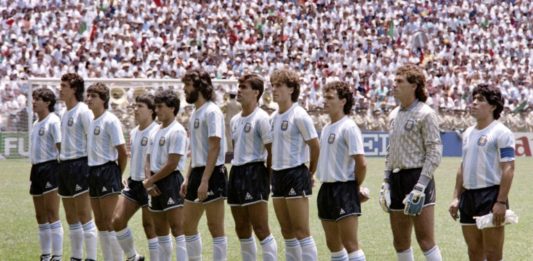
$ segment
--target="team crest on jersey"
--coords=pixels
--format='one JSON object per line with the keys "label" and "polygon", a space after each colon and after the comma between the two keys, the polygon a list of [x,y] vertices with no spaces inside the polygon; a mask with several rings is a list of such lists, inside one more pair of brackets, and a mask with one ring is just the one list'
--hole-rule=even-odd
{"label": "team crest on jersey", "polygon": [[247,133],[249,133],[251,129],[251,123],[246,123],[244,127],[244,131]]}
{"label": "team crest on jersey", "polygon": [[199,126],[199,119],[195,119],[194,123],[194,127],[196,130]]}
{"label": "team crest on jersey", "polygon": [[101,130],[100,131],[100,127],[98,126],[96,126],[93,133],[95,134],[93,135],[99,135]]}
{"label": "team crest on jersey", "polygon": [[286,130],[288,129],[288,121],[286,120],[284,120],[281,125],[281,130],[285,131]]}
{"label": "team crest on jersey", "polygon": [[488,139],[489,138],[485,135],[481,136],[478,140],[478,144],[479,146],[483,146],[487,143]]}
{"label": "team crest on jersey", "polygon": [[162,146],[165,144],[165,137],[161,137],[159,141],[159,145]]}
{"label": "team crest on jersey", "polygon": [[44,127],[41,127],[38,132],[39,136],[43,136],[45,132],[45,131]]}
{"label": "team crest on jersey", "polygon": [[146,146],[148,142],[148,138],[147,137],[143,137],[141,140],[141,146]]}
{"label": "team crest on jersey", "polygon": [[405,130],[410,131],[412,130],[415,124],[415,121],[410,119],[406,122],[406,123],[404,127]]}
{"label": "team crest on jersey", "polygon": [[73,126],[74,122],[73,118],[71,116],[68,120],[67,124],[69,127]]}
{"label": "team crest on jersey", "polygon": [[329,144],[333,144],[334,141],[336,136],[333,132],[332,134],[330,134],[328,138],[328,142]]}

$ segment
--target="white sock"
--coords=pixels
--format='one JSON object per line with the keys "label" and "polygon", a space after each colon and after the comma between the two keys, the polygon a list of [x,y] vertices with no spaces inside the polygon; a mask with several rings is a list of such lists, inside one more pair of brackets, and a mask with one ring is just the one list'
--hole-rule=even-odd
{"label": "white sock", "polygon": [[39,237],[41,252],[42,255],[50,255],[51,253],[51,233],[50,224],[48,223],[44,223],[42,224],[38,224],[39,232]]}
{"label": "white sock", "polygon": [[132,233],[130,229],[126,227],[122,230],[116,232],[116,237],[120,246],[124,252],[126,256],[126,258],[134,257],[137,253],[134,246]]}
{"label": "white sock", "polygon": [[240,239],[241,252],[242,260],[245,261],[252,261],[256,260],[256,252],[257,252],[256,248],[256,244],[255,240],[253,236],[249,237],[251,238]]}
{"label": "white sock", "polygon": [[364,253],[363,250],[359,249],[359,250],[352,252],[348,254],[348,260],[351,261],[366,261],[366,258]]}
{"label": "white sock", "polygon": [[85,243],[86,253],[86,259],[90,259],[97,260],[97,232],[94,220],[90,220],[85,224],[83,224],[83,235]]}
{"label": "white sock", "polygon": [[168,236],[162,236],[158,237],[159,247],[159,260],[162,261],[170,261],[172,256],[172,243],[170,235],[166,235]]}
{"label": "white sock", "polygon": [[439,248],[436,244],[434,247],[424,253],[424,255],[426,259],[426,261],[441,261],[442,259],[441,253]]}
{"label": "white sock", "polygon": [[115,231],[109,231],[109,238],[111,249],[113,256],[113,260],[124,260],[123,251],[117,239]]}
{"label": "white sock", "polygon": [[335,252],[331,252],[331,261],[347,261],[348,259],[348,255],[347,251],[343,248],[342,250]]}
{"label": "white sock", "polygon": [[316,261],[318,258],[317,253],[317,249],[316,245],[312,236],[309,236],[309,237],[299,240],[300,245],[302,250],[302,260],[311,261]]}
{"label": "white sock", "polygon": [[271,234],[264,239],[260,242],[262,249],[263,257],[263,261],[276,261],[277,259],[277,244],[275,239]]}
{"label": "white sock", "polygon": [[397,260],[400,261],[414,261],[414,258],[412,248],[410,248],[402,252],[397,252]]}
{"label": "white sock", "polygon": [[184,237],[186,238],[186,244],[187,252],[189,257],[189,261],[201,261],[202,259],[202,243],[200,234],[195,234],[197,235],[188,236]]}
{"label": "white sock", "polygon": [[227,260],[227,238],[224,236],[219,237],[213,238],[213,260],[216,261],[223,261]]}
{"label": "white sock", "polygon": [[104,261],[113,260],[113,253],[111,247],[111,243],[109,238],[110,236],[108,231],[98,231],[98,238],[100,242],[100,247],[101,247],[104,260]]}
{"label": "white sock", "polygon": [[185,236],[183,235],[179,235],[181,236],[175,237],[176,249],[176,260],[187,260],[188,256],[187,255],[187,251],[186,247]]}
{"label": "white sock", "polygon": [[50,225],[52,241],[52,255],[55,256],[62,256],[63,250],[63,235],[64,233],[62,225],[61,220],[58,220]]}
{"label": "white sock", "polygon": [[71,257],[74,258],[82,259],[83,255],[83,250],[84,232],[81,223],[75,223],[69,225],[69,234],[71,245]]}
{"label": "white sock", "polygon": [[296,238],[291,238],[293,239],[285,239],[285,251],[286,261],[300,261],[302,257],[302,249],[300,245],[300,244]]}
{"label": "white sock", "polygon": [[148,239],[148,243],[149,255],[151,261],[159,261],[159,246],[158,239],[157,237],[153,237],[155,238]]}

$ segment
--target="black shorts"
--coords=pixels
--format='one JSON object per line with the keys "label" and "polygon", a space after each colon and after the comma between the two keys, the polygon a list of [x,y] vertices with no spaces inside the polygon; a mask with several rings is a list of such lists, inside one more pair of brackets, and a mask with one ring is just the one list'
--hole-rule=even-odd
{"label": "black shorts", "polygon": [[306,197],[312,195],[312,187],[310,173],[306,165],[302,164],[302,165],[295,167],[281,170],[277,171],[273,170],[272,179],[272,198],[289,198]]}
{"label": "black shorts", "polygon": [[65,198],[72,198],[82,194],[89,191],[88,180],[89,173],[88,166],[88,160],[86,156],[81,158],[61,161],[59,165],[59,170],[58,191],[59,195]]}
{"label": "black shorts", "polygon": [[161,193],[159,196],[155,197],[149,196],[148,205],[150,211],[155,212],[163,212],[175,208],[183,206],[184,199],[180,196],[180,189],[184,179],[182,175],[179,171],[175,171],[170,174],[164,178],[156,182],[155,184]]}
{"label": "black shorts", "polygon": [[96,166],[89,167],[89,194],[91,198],[99,198],[115,194],[119,194],[121,192],[123,185],[122,186],[121,175],[120,170],[116,162],[111,161],[104,164]]}
{"label": "black shorts", "polygon": [[228,184],[228,204],[231,206],[245,206],[260,202],[267,202],[269,197],[270,189],[269,173],[267,171],[264,162],[255,162],[237,166],[232,166],[230,173]]}
{"label": "black shorts", "polygon": [[31,169],[30,180],[30,188],[29,193],[34,196],[41,196],[46,193],[54,191],[58,189],[57,181],[58,177],[58,164],[57,160],[53,160],[32,165]]}
{"label": "black shorts", "polygon": [[142,207],[146,207],[148,204],[148,195],[146,190],[143,185],[142,181],[136,181],[130,178],[129,176],[127,186],[122,191],[122,195]]}
{"label": "black shorts", "polygon": [[[475,219],[472,217],[482,216],[490,213],[495,203],[496,203],[499,192],[499,185],[478,189],[466,190],[461,194],[460,199],[459,205],[460,217],[460,223],[469,225],[472,224],[476,224]],[[509,208],[507,203],[507,209]]]}
{"label": "black shorts", "polygon": [[[208,194],[206,199],[201,203],[208,203],[212,201],[216,200],[220,198],[226,198],[227,194],[227,173],[226,169],[224,165],[218,165],[220,166],[215,166],[214,170],[209,180],[208,187]],[[205,167],[197,167],[192,169],[189,178],[185,200],[193,202],[198,198],[197,193],[198,188],[200,185],[203,174]]]}
{"label": "black shorts", "polygon": [[[412,191],[414,187],[417,183],[420,177],[422,169],[420,167],[415,169],[407,169],[401,170],[396,173],[392,173],[390,177],[391,204],[390,209],[393,211],[403,211],[405,207],[403,201],[408,194]],[[425,198],[424,207],[435,204],[436,196],[435,184],[433,178],[428,184],[424,192],[426,197]]]}
{"label": "black shorts", "polygon": [[317,197],[318,215],[321,220],[330,221],[338,221],[345,217],[354,215],[361,216],[361,205],[359,197],[359,190],[355,181],[349,181],[347,182],[324,183],[322,184]]}

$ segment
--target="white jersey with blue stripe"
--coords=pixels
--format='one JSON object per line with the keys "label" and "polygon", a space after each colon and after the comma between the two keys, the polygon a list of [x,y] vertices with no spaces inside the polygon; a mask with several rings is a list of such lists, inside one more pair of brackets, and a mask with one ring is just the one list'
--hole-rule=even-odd
{"label": "white jersey with blue stripe", "polygon": [[139,125],[130,131],[130,151],[131,155],[130,166],[130,175],[131,179],[136,181],[140,181],[144,180],[145,176],[144,167],[145,169],[146,156],[149,146],[149,141],[152,136],[156,133],[160,126],[155,122],[153,122],[143,130],[139,130]]}
{"label": "white jersey with blue stripe", "polygon": [[31,133],[31,163],[36,164],[49,161],[58,159],[59,152],[57,148],[56,144],[61,142],[60,120],[58,116],[54,113],[49,113],[43,120],[34,122],[33,127]]}
{"label": "white jersey with blue stripe", "polygon": [[224,122],[224,115],[218,106],[211,101],[207,101],[199,108],[194,111],[190,117],[189,128],[191,140],[191,167],[202,167],[206,166],[208,151],[208,137],[220,137],[220,150],[217,158],[216,165],[221,165],[225,163],[226,146],[226,142]]}
{"label": "white jersey with blue stripe", "polygon": [[316,174],[319,181],[323,182],[340,182],[353,181],[356,179],[355,174],[356,164],[353,156],[358,155],[364,155],[363,141],[361,132],[354,121],[345,115],[343,118],[334,123],[326,125],[322,131],[320,141],[320,154]]}
{"label": "white jersey with blue stripe", "polygon": [[89,130],[89,126],[93,118],[93,114],[86,104],[79,101],[74,107],[69,110],[64,112],[61,121],[61,130],[62,140],[60,155],[60,160],[69,160],[83,157],[87,157],[87,138]]}
{"label": "white jersey with blue stripe", "polygon": [[318,137],[317,133],[311,118],[305,110],[296,103],[281,115],[278,110],[271,115],[272,149],[272,169],[279,170],[295,167],[309,162],[309,148],[305,142]]}
{"label": "white jersey with blue stripe", "polygon": [[504,125],[500,121],[495,120],[488,126],[481,130],[476,129],[475,126],[468,128],[463,135],[463,142],[462,149],[463,155],[462,159],[463,185],[464,189],[475,189],[484,188],[500,184],[501,180],[502,172],[500,165],[501,162],[515,161],[515,139],[513,133]]}
{"label": "white jersey with blue stripe", "polygon": [[96,166],[104,164],[110,161],[116,161],[118,158],[118,152],[115,146],[126,144],[122,130],[121,123],[117,117],[109,111],[105,111],[102,115],[92,121],[90,125],[88,137],[88,166]]}
{"label": "white jersey with blue stripe", "polygon": [[170,125],[165,128],[160,127],[150,139],[150,146],[148,152],[150,159],[150,171],[156,173],[160,171],[167,163],[169,154],[176,154],[180,156],[180,159],[175,169],[181,171],[179,172],[184,173],[187,156],[188,144],[188,140],[186,131],[182,125],[176,121],[173,121]]}
{"label": "white jersey with blue stripe", "polygon": [[267,157],[266,144],[272,143],[272,138],[270,130],[270,117],[265,111],[258,107],[249,115],[244,117],[243,117],[241,112],[240,112],[232,118],[230,123],[232,138],[234,142],[234,154],[232,162],[233,167],[246,164],[252,162],[266,161]]}

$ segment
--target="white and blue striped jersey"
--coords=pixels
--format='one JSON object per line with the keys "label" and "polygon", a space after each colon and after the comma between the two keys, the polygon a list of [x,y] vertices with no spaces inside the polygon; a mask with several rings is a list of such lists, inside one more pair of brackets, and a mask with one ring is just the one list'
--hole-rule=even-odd
{"label": "white and blue striped jersey", "polygon": [[102,115],[92,121],[90,125],[88,137],[88,166],[96,166],[104,164],[110,161],[116,161],[118,158],[118,153],[116,146],[126,143],[123,134],[120,120],[112,113],[106,110]]}
{"label": "white and blue striped jersey", "polygon": [[500,165],[501,162],[515,161],[515,139],[513,133],[504,125],[500,122],[495,120],[488,126],[481,130],[476,129],[475,126],[468,128],[463,135],[462,153],[463,187],[466,189],[476,189],[488,187],[500,184],[502,173]]}
{"label": "white and blue striped jersey", "polygon": [[61,129],[62,141],[60,155],[60,160],[66,160],[75,159],[87,156],[87,138],[89,130],[89,126],[93,118],[93,114],[86,104],[79,101],[72,109],[65,111],[61,119]]}
{"label": "white and blue striped jersey", "polygon": [[49,161],[58,159],[59,152],[57,148],[56,144],[61,142],[60,120],[58,116],[54,113],[49,113],[47,117],[40,121],[35,121],[31,133],[31,163],[36,164]]}
{"label": "white and blue striped jersey", "polygon": [[165,128],[159,128],[155,134],[151,136],[149,146],[148,153],[150,156],[150,171],[156,173],[160,171],[167,163],[169,154],[176,154],[180,155],[180,160],[175,170],[178,170],[182,173],[184,173],[188,147],[188,140],[186,131],[182,125],[176,121],[173,121],[170,125]]}
{"label": "white and blue striped jersey", "polygon": [[232,118],[230,123],[232,138],[234,142],[234,156],[232,161],[232,165],[235,166],[243,165],[251,162],[266,161],[267,157],[266,144],[272,143],[272,138],[270,130],[270,117],[265,111],[258,107],[257,107],[251,114],[245,117],[242,116],[242,112],[240,112]]}
{"label": "white and blue striped jersey", "polygon": [[277,111],[273,113],[271,117],[272,147],[272,169],[279,170],[295,167],[308,162],[309,160],[309,149],[306,142],[310,140],[318,137],[318,136],[311,118],[305,110],[296,103],[285,112],[281,114]]}
{"label": "white and blue striped jersey", "polygon": [[364,155],[363,141],[361,132],[354,121],[347,116],[345,116],[337,122],[325,126],[322,131],[320,141],[320,154],[317,169],[317,177],[320,182],[342,182],[353,181],[356,179],[355,174],[356,164],[353,156],[358,155]]}
{"label": "white and blue striped jersey", "polygon": [[159,128],[159,126],[156,122],[152,122],[149,126],[142,130],[139,130],[139,125],[130,131],[130,151],[131,155],[130,166],[130,175],[131,179],[136,181],[140,181],[144,180],[145,176],[144,170],[145,166],[146,155],[148,152],[150,138],[156,133]]}
{"label": "white and blue striped jersey", "polygon": [[218,106],[210,101],[208,101],[194,111],[190,118],[189,126],[191,141],[191,168],[206,166],[208,151],[208,137],[220,137],[220,150],[217,158],[216,165],[221,165],[225,163],[226,146],[226,142],[224,122],[224,117],[222,112]]}

